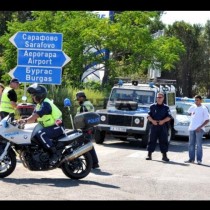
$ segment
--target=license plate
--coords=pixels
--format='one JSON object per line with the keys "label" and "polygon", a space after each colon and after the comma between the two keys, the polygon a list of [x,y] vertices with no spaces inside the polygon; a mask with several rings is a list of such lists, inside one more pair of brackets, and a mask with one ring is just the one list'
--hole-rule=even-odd
{"label": "license plate", "polygon": [[179,131],[179,133],[183,133],[182,134],[186,132],[184,131]]}
{"label": "license plate", "polygon": [[120,127],[112,127],[114,126],[110,127],[111,132],[112,131],[115,131],[126,132],[126,128]]}

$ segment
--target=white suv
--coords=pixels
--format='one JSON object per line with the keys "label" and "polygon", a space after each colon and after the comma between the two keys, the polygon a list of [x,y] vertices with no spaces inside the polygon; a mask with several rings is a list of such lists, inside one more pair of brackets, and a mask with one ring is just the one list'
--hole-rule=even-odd
{"label": "white suv", "polygon": [[[137,81],[123,83],[122,80],[112,88],[107,104],[106,109],[96,111],[100,116],[100,124],[95,127],[95,142],[99,144],[103,143],[107,133],[111,134],[112,136],[121,140],[129,140],[128,136],[129,137],[133,137],[138,140],[140,139],[144,148],[148,144],[149,123],[147,117],[150,105],[155,103],[157,94],[159,92],[164,92],[165,96],[165,103],[169,106],[173,117],[176,118],[175,93],[175,87],[172,85],[159,85],[151,83],[147,83],[141,84]],[[169,124],[169,135],[168,139],[170,140],[174,133],[174,120],[171,120]]]}

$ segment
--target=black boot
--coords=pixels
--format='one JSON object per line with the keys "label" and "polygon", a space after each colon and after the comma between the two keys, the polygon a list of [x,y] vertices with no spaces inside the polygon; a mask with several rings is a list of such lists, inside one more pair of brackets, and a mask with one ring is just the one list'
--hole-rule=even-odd
{"label": "black boot", "polygon": [[168,158],[166,153],[161,153],[163,154],[162,159],[164,161],[168,162],[169,160],[169,158]]}
{"label": "black boot", "polygon": [[54,165],[58,160],[59,158],[57,154],[57,151],[55,147],[51,147],[49,151],[50,151],[50,156],[49,161],[50,165]]}
{"label": "black boot", "polygon": [[152,152],[148,152],[148,157],[147,155],[146,160],[152,160]]}
{"label": "black boot", "polygon": [[89,151],[92,157],[93,163],[92,169],[93,167],[93,169],[98,168],[100,167],[98,163],[99,162],[98,159],[96,152],[94,148],[94,147]]}

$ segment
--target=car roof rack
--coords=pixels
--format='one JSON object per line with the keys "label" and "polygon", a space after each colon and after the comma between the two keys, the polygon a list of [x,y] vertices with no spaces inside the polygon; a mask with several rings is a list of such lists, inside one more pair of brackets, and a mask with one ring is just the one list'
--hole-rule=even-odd
{"label": "car roof rack", "polygon": [[176,80],[164,79],[157,79],[154,83],[158,85],[158,84],[161,85],[175,85],[176,84]]}
{"label": "car roof rack", "polygon": [[128,77],[115,77],[115,85],[119,85],[119,83],[120,79],[122,83],[133,83],[135,81],[139,84],[148,84],[152,82],[155,85],[174,85],[176,84],[176,80],[166,79],[150,79],[146,78],[136,79],[132,79]]}

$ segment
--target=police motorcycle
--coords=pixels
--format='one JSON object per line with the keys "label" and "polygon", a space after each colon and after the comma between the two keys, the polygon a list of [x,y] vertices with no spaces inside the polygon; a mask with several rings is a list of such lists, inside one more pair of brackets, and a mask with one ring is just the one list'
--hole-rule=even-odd
{"label": "police motorcycle", "polygon": [[[100,116],[93,112],[82,113],[76,116],[73,121],[71,114],[70,115],[71,124],[73,129],[64,130],[63,135],[56,139],[52,139],[53,143],[57,149],[56,153],[59,158],[55,165],[51,165],[49,158],[49,153],[43,149],[39,142],[35,139],[35,135],[41,127],[41,125],[37,123],[25,124],[19,124],[18,121],[11,120],[12,116],[11,114],[4,118],[0,122],[0,179],[8,176],[15,170],[17,161],[16,156],[18,155],[24,167],[32,171],[45,171],[60,168],[66,176],[72,179],[81,179],[87,176],[90,172],[92,168],[92,158],[89,152],[92,149],[93,145],[86,137],[88,130],[92,128],[100,122]],[[64,106],[70,110],[71,102],[67,97],[64,101]],[[59,120],[57,124],[61,123]]]}

